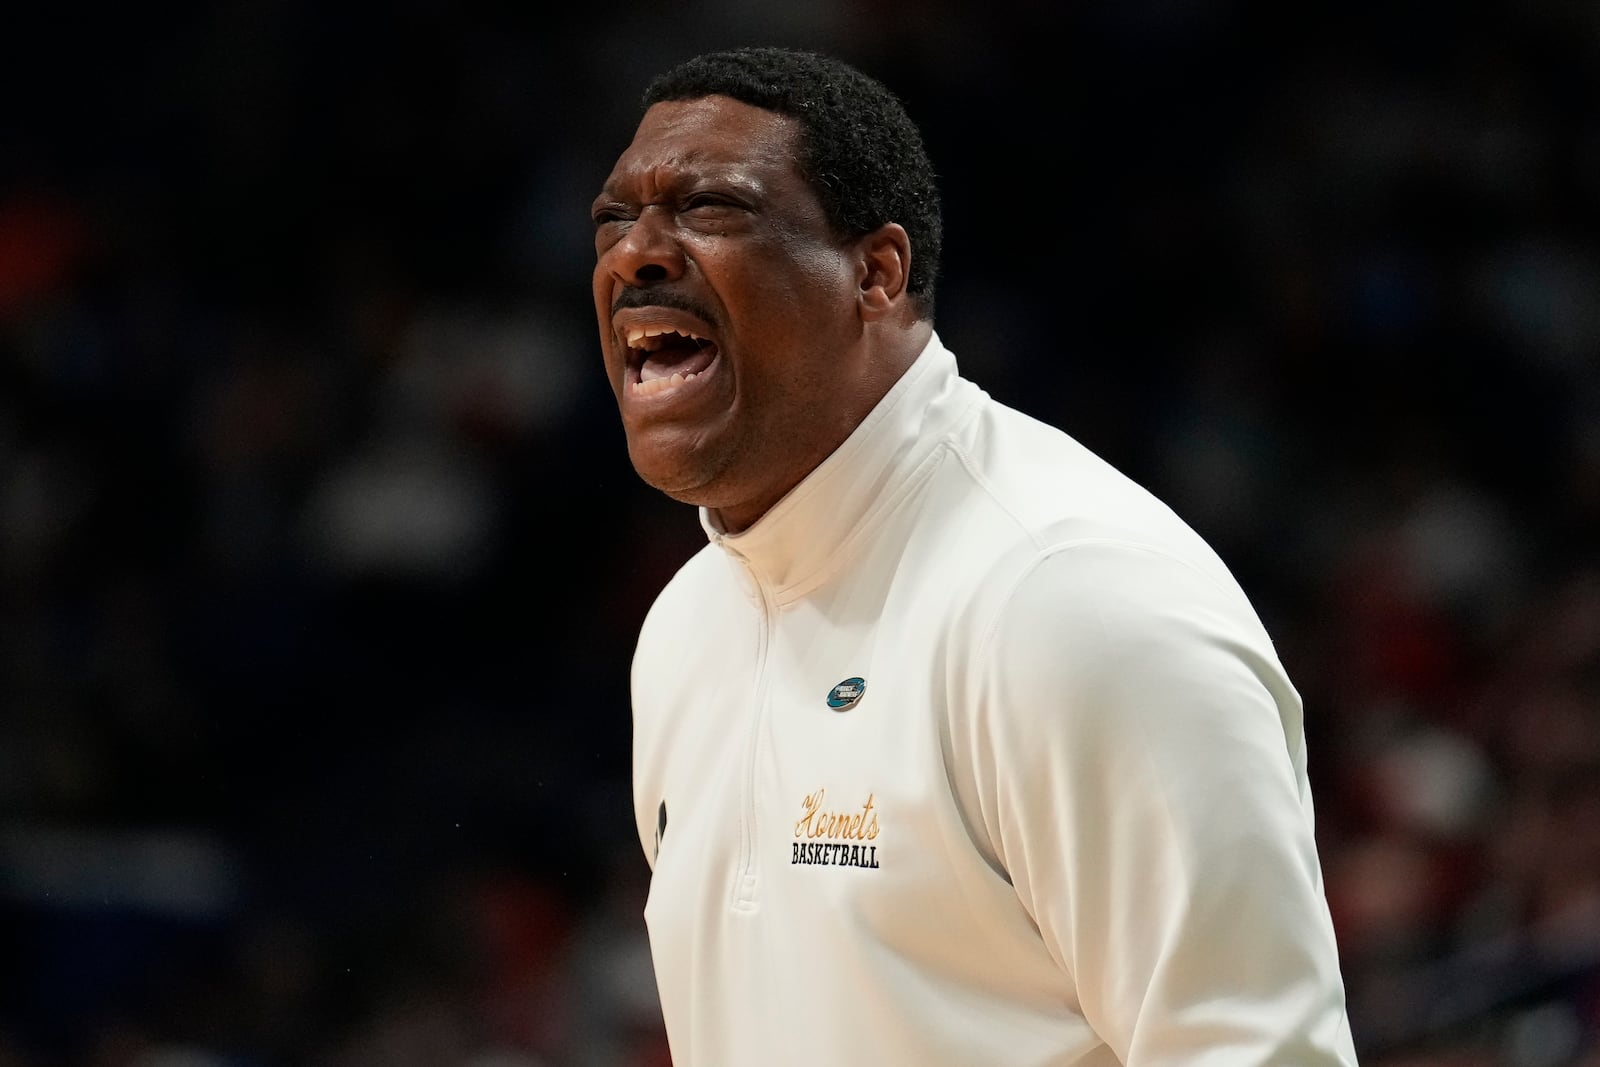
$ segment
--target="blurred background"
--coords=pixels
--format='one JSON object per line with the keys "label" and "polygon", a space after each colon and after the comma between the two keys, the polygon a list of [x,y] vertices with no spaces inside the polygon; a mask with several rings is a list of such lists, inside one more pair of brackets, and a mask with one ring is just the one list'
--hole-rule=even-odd
{"label": "blurred background", "polygon": [[882,78],[911,105],[945,182],[948,240],[938,328],[968,374],[999,398],[1066,429],[1173,503],[1235,566],[1306,700],[1319,838],[1362,1060],[1369,1067],[1594,1067],[1600,1063],[1600,9],[1592,0],[1361,3],[1128,0],[1103,4],[911,2],[326,3],[292,0],[126,5],[66,2],[7,9],[0,47],[0,1067],[662,1067],[666,1060],[640,913],[647,876],[629,812],[627,664],[645,605],[703,538],[693,513],[636,483],[601,371],[589,293],[589,202],[631,132],[644,82],[667,64],[714,45],[784,43],[832,50]]}

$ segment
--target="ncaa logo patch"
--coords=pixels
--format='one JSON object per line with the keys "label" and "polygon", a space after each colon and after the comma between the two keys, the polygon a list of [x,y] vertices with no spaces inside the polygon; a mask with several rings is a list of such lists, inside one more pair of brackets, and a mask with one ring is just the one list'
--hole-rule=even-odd
{"label": "ncaa logo patch", "polygon": [[836,711],[845,711],[856,705],[864,695],[865,687],[864,679],[860,677],[851,677],[840,682],[829,691],[826,700],[827,706]]}

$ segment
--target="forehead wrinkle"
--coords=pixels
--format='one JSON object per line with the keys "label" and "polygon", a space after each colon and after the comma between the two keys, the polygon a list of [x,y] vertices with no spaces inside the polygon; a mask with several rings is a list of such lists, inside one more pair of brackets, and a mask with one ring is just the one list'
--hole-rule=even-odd
{"label": "forehead wrinkle", "polygon": [[617,160],[602,193],[626,199],[623,189],[649,189],[644,201],[658,198],[662,190],[679,189],[709,182],[741,190],[756,197],[762,195],[789,170],[795,169],[792,144],[793,120],[717,95],[690,101],[663,101],[652,106],[641,121],[633,140]]}
{"label": "forehead wrinkle", "polygon": [[703,153],[694,152],[636,165],[620,166],[607,181],[599,197],[625,198],[636,189],[640,191],[640,199],[649,203],[674,191],[710,184],[742,192],[752,197],[763,195],[769,184],[755,173],[760,161],[743,161],[732,163],[715,160]]}

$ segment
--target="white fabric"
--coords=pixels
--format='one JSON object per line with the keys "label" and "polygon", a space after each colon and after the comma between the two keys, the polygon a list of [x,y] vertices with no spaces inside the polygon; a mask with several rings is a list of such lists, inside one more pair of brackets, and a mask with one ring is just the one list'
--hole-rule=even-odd
{"label": "white fabric", "polygon": [[[709,541],[661,592],[644,625],[633,664],[635,799],[639,836],[654,869],[646,916],[669,1041],[679,1067],[944,1067],[1326,1067],[1355,1065],[1334,938],[1315,849],[1299,699],[1246,597],[1218,557],[1163,504],[1061,432],[999,404],[961,376],[938,337],[848,441],[750,530],[729,537],[702,511]],[[866,686],[855,706],[835,711],[826,702],[837,684],[857,676]]]}

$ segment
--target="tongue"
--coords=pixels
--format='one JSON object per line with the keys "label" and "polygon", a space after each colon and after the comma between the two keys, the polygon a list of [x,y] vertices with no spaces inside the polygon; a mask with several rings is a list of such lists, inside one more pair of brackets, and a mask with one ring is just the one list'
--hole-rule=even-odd
{"label": "tongue", "polygon": [[714,359],[716,350],[712,345],[675,346],[650,353],[641,365],[640,378],[642,382],[669,377],[674,373],[697,374],[710,366]]}

